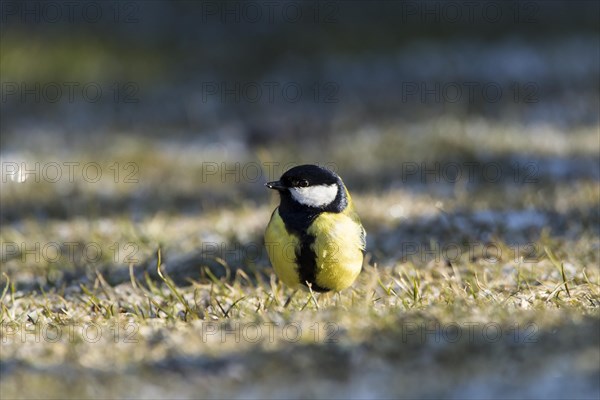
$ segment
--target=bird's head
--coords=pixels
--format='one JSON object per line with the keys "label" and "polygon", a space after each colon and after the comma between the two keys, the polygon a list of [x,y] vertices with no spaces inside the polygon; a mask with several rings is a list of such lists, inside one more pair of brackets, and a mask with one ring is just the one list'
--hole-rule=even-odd
{"label": "bird's head", "polygon": [[337,174],[330,170],[316,165],[301,165],[290,169],[284,173],[278,181],[269,182],[265,185],[271,189],[277,190],[281,196],[282,202],[291,202],[301,206],[328,211],[339,212],[343,211],[347,204],[346,189],[341,179]]}

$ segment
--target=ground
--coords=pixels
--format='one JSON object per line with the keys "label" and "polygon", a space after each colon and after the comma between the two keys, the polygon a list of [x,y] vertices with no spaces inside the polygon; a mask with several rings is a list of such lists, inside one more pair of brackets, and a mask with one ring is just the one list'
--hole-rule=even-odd
{"label": "ground", "polygon": [[[304,143],[296,147],[285,141],[267,146],[171,139],[167,143],[125,133],[102,137],[99,142],[77,144],[70,138],[3,155],[13,163],[39,161],[42,168],[55,160],[65,142],[70,148],[59,161],[77,161],[72,182],[64,177],[54,183],[40,172],[41,183],[14,173],[2,186],[2,339],[0,360],[2,398],[227,397],[241,398],[322,397],[352,398],[395,397],[462,397],[597,398],[600,391],[600,315],[598,127],[571,129],[452,119],[415,126],[400,122],[341,131],[316,144]],[[315,162],[334,168],[346,182],[368,234],[364,268],[355,285],[340,293],[323,295],[299,292],[284,306],[292,292],[277,280],[266,257],[262,234],[277,200],[262,184],[279,176],[287,163]],[[97,182],[93,170],[83,171],[87,162],[97,162],[103,174]]]}

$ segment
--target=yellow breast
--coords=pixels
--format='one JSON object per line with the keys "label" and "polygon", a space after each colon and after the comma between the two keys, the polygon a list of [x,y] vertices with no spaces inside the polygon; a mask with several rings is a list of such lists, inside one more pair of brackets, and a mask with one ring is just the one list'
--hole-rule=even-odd
{"label": "yellow breast", "polygon": [[[316,274],[316,283],[323,288],[336,291],[342,290],[350,286],[360,273],[363,261],[364,239],[364,232],[356,215],[350,206],[348,212],[338,213],[322,213],[316,218],[308,229],[307,233],[315,238],[311,248],[315,254]],[[297,287],[301,282],[296,256],[300,245],[300,239],[294,234],[288,232],[277,208],[273,213],[265,234],[265,244],[270,260],[277,275],[285,284],[293,288]]]}
{"label": "yellow breast", "polygon": [[316,265],[317,269],[316,280],[320,286],[336,291],[342,290],[350,286],[355,280],[362,269],[363,255],[362,226],[345,213],[322,213],[316,219],[307,232],[316,238],[312,248],[316,255]]}
{"label": "yellow breast", "polygon": [[277,276],[288,286],[295,288],[300,282],[297,269],[295,251],[298,247],[300,242],[296,236],[288,233],[284,223],[278,212],[278,207],[273,212],[265,233],[265,245],[269,258]]}

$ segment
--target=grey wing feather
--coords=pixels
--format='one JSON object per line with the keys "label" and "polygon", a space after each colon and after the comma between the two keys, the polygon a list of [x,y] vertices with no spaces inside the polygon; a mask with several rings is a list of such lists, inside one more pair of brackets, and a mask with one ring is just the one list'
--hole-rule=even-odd
{"label": "grey wing feather", "polygon": [[361,242],[361,250],[364,251],[366,250],[366,232],[363,226],[362,225],[360,226],[361,230],[361,238],[360,236]]}

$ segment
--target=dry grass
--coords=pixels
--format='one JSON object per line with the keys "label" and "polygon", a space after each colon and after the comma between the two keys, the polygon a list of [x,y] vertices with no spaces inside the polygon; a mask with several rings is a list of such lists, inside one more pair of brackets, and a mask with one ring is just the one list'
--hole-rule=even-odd
{"label": "dry grass", "polygon": [[[139,183],[114,182],[109,174],[101,182],[3,183],[2,270],[1,346],[2,398],[227,397],[246,398],[279,397],[597,397],[600,352],[599,196],[598,172],[588,168],[599,153],[594,130],[566,133],[552,130],[524,138],[519,127],[484,126],[490,135],[472,135],[468,125],[452,125],[442,137],[440,127],[430,126],[414,132],[404,125],[367,133],[357,130],[311,151],[311,160],[294,158],[285,146],[254,149],[232,146],[233,154],[182,143],[171,148],[155,144],[141,145],[118,135],[98,153],[82,150],[67,152],[60,161],[97,162],[103,166],[134,161],[139,168]],[[272,160],[333,162],[348,183],[368,233],[367,263],[356,284],[342,293],[322,296],[299,293],[284,307],[290,292],[275,279],[262,248],[262,233],[274,204],[259,182],[204,174],[206,162],[263,163]],[[515,182],[512,175],[498,182],[436,182],[404,181],[401,161],[498,163],[503,167],[528,160],[539,166],[537,183]],[[9,242],[30,249],[57,242],[61,257],[54,262],[51,255],[22,254],[6,247]],[[52,162],[51,156],[33,149],[31,154],[3,154],[3,160]],[[98,257],[82,252],[91,242],[103,251]],[[74,258],[68,258],[68,243],[76,243]]]}

